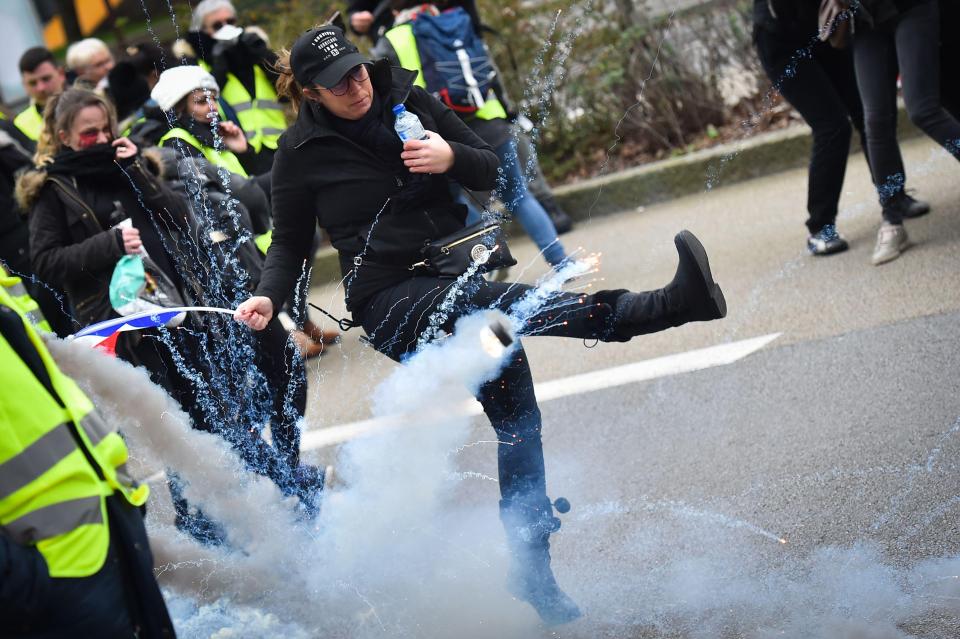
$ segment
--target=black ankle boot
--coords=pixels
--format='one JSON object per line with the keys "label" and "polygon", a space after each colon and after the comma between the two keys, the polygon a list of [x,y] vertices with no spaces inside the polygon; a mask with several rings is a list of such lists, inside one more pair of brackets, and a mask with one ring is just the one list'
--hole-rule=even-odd
{"label": "black ankle boot", "polygon": [[713,280],[706,251],[700,242],[691,232],[684,230],[675,236],[674,240],[679,256],[679,264],[673,280],[663,289],[638,293],[626,292],[619,296],[615,303],[614,338],[624,340],[637,335],[653,333],[690,322],[719,319],[726,316],[726,301],[718,284]]}
{"label": "black ankle boot", "polygon": [[506,533],[511,562],[507,585],[509,590],[514,596],[531,604],[545,624],[553,626],[570,622],[582,616],[580,610],[570,597],[563,592],[557,583],[550,566],[549,535],[560,528],[560,520],[552,515],[552,505],[545,496],[535,502],[500,500],[501,517]]}

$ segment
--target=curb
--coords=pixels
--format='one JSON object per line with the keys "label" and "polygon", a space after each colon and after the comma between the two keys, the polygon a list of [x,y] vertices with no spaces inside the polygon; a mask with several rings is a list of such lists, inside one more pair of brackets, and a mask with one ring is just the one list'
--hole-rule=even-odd
{"label": "curb", "polygon": [[[808,165],[812,141],[811,130],[806,124],[798,124],[779,131],[764,133],[745,140],[714,147],[558,187],[554,189],[555,198],[576,222],[616,213],[637,211],[648,205],[709,190],[715,186],[720,187]],[[317,253],[312,278],[315,284],[340,281],[341,277],[336,251],[329,246]],[[901,102],[898,115],[898,138],[902,140],[920,133],[910,122]],[[851,154],[859,150],[859,136],[854,133]]]}

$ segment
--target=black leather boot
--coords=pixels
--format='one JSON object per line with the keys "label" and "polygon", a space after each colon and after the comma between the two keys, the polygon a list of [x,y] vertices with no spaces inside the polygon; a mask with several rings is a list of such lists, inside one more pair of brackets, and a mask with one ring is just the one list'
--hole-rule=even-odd
{"label": "black leather boot", "polygon": [[545,497],[536,501],[500,500],[501,519],[505,529],[511,558],[511,566],[507,583],[508,589],[514,596],[531,604],[545,624],[552,626],[570,622],[582,616],[580,610],[570,597],[560,589],[550,567],[549,536],[560,528],[560,520],[553,516],[551,502]]}
{"label": "black leather boot", "polygon": [[725,298],[718,284],[713,280],[706,251],[700,242],[690,231],[684,230],[675,236],[674,240],[679,256],[679,264],[673,280],[664,288],[645,292],[623,292],[615,301],[613,339],[624,340],[637,335],[656,332],[694,321],[708,321],[725,317],[727,312]]}

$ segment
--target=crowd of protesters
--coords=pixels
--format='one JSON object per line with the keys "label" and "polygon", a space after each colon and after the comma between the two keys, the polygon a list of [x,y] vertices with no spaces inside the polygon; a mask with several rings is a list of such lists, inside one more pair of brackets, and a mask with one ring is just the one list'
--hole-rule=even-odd
{"label": "crowd of protesters", "polygon": [[[300,427],[306,404],[305,362],[339,337],[312,323],[305,309],[307,273],[321,240],[318,222],[339,252],[354,324],[365,326],[375,347],[399,362],[420,343],[424,327],[398,318],[430,315],[452,282],[412,262],[424,244],[486,217],[493,197],[517,217],[553,269],[572,263],[557,237],[573,225],[544,180],[524,123],[492,63],[483,85],[473,85],[472,107],[424,90],[432,72],[422,66],[429,43],[416,26],[444,14],[460,45],[486,59],[485,28],[471,0],[424,5],[404,0],[353,1],[346,20],[355,35],[369,37],[377,61],[361,54],[337,25],[312,28],[289,51],[275,52],[262,30],[242,26],[230,0],[203,0],[194,8],[189,36],[168,51],[148,42],[116,53],[95,37],[69,45],[63,66],[45,47],[30,48],[18,62],[29,105],[0,122],[0,277],[2,310],[14,307],[33,327],[65,337],[89,325],[129,313],[114,293],[119,272],[130,257],[167,305],[237,308],[235,318],[250,327],[241,357],[216,342],[237,339],[242,325],[188,314],[163,327],[122,333],[113,347],[117,356],[146,370],[190,415],[196,428],[218,433],[233,445],[252,470],[272,479],[284,494],[297,496],[307,518],[316,513],[324,473],[299,461]],[[847,249],[835,226],[852,130],[860,135],[883,213],[873,264],[895,260],[908,244],[903,220],[924,215],[931,207],[909,195],[896,138],[896,81],[899,72],[908,114],[919,128],[960,159],[957,86],[940,86],[941,30],[945,34],[951,2],[928,0],[826,0],[819,9],[802,0],[756,0],[754,38],[763,69],[813,128],[808,201],[808,250],[817,256]],[[512,552],[512,592],[531,603],[548,623],[564,623],[581,614],[552,577],[548,539],[560,526],[546,493],[539,415],[526,356],[519,348],[498,379],[488,382],[477,395],[503,443],[500,456],[501,515]],[[684,231],[675,239],[681,265],[673,282],[653,292],[600,291],[592,295],[563,294],[561,302],[577,310],[541,334],[618,341],[692,322],[719,319],[727,313],[722,293],[712,278],[705,251],[693,235]],[[230,543],[226,532],[185,501],[180,481],[172,470],[168,475],[179,527],[206,544]],[[528,288],[479,278],[444,327],[473,307],[507,307]],[[0,327],[31,348],[14,353],[39,380],[58,376],[31,332],[15,321]],[[430,133],[425,139],[402,143],[391,127],[396,103],[417,114]],[[40,636],[77,622],[69,616],[47,617],[42,603],[30,602],[40,612],[23,619],[21,636]],[[29,390],[48,404],[60,401],[50,384]],[[251,375],[260,375],[262,394],[243,403]],[[133,607],[124,625],[150,624],[151,615]],[[163,613],[157,637],[172,632]],[[15,559],[2,547],[0,569]],[[124,518],[142,498],[124,501]],[[269,422],[271,442],[261,435]]]}

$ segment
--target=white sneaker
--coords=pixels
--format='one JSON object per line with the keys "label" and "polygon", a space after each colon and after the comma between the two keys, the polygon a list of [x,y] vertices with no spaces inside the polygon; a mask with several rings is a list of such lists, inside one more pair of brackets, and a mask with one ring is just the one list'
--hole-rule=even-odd
{"label": "white sneaker", "polygon": [[872,264],[879,265],[897,259],[900,255],[908,246],[909,242],[907,234],[902,224],[898,225],[883,222],[879,230],[877,241],[872,257]]}

